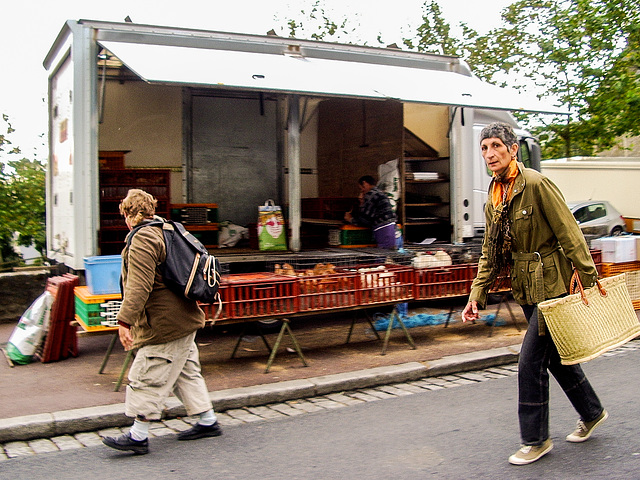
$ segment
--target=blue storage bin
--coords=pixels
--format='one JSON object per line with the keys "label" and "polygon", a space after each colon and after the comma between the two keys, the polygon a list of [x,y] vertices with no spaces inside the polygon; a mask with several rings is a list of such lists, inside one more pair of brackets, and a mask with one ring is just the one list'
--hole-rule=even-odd
{"label": "blue storage bin", "polygon": [[84,261],[86,281],[89,292],[93,295],[100,295],[120,293],[120,277],[122,261],[121,255],[109,255],[105,256],[84,257]]}

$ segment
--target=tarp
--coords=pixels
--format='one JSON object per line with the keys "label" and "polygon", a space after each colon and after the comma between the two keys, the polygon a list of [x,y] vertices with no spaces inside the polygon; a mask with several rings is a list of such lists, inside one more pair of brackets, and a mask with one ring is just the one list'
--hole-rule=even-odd
{"label": "tarp", "polygon": [[217,87],[268,92],[292,93],[316,96],[336,96],[379,99],[395,99],[399,101],[518,111],[550,113],[567,113],[562,109],[552,106],[533,98],[519,94],[511,89],[497,87],[472,77],[452,72],[421,68],[310,57],[165,45],[104,41],[99,41],[101,45],[122,61],[127,67],[144,80],[151,83]]}

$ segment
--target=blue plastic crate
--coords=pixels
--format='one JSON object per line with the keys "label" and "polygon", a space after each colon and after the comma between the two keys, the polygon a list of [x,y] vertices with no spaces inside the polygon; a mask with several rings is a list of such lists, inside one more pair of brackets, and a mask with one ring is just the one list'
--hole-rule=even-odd
{"label": "blue plastic crate", "polygon": [[101,256],[85,257],[84,260],[86,280],[89,291],[92,295],[103,295],[107,294],[120,293],[120,279],[122,260],[121,255],[108,255],[106,256]]}

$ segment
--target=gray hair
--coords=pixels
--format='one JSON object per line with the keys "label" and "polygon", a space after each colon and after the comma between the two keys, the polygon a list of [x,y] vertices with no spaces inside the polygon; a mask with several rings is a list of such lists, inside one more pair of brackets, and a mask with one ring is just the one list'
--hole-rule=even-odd
{"label": "gray hair", "polygon": [[510,149],[512,145],[518,143],[517,137],[514,132],[512,127],[505,123],[499,122],[495,122],[483,128],[480,134],[480,142],[488,138],[498,138]]}

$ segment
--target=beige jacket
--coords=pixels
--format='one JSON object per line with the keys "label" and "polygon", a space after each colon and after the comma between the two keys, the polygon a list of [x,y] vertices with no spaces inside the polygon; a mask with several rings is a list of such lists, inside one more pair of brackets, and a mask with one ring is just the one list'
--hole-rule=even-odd
{"label": "beige jacket", "polygon": [[116,319],[130,325],[134,349],[146,345],[161,344],[181,338],[204,326],[205,322],[204,314],[195,301],[187,299],[169,290],[163,282],[158,266],[163,262],[166,256],[166,250],[162,230],[156,226],[142,227],[134,236],[129,247],[125,247],[122,253],[122,277],[124,294],[122,305]]}

